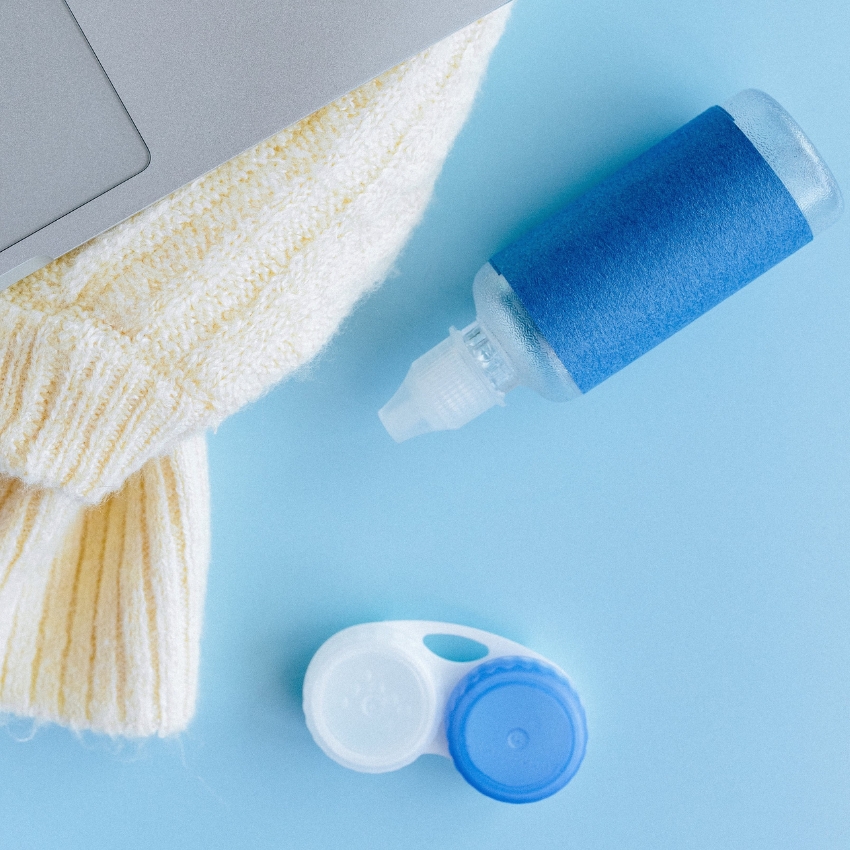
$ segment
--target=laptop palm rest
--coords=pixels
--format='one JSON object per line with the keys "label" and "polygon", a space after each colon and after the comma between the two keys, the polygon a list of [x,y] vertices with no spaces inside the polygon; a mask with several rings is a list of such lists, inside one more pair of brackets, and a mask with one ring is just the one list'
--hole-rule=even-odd
{"label": "laptop palm rest", "polygon": [[7,0],[0,5],[0,116],[0,252],[145,169],[150,159],[147,148],[72,15],[64,0]]}

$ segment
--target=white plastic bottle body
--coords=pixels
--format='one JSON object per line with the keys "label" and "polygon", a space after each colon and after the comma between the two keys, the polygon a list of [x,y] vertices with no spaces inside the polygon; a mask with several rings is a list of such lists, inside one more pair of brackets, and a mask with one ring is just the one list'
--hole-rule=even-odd
{"label": "white plastic bottle body", "polygon": [[[519,385],[527,385],[549,400],[564,401],[581,394],[579,388],[508,282],[489,262],[477,274],[472,288],[478,318],[460,332],[452,328],[448,338],[414,362],[403,384],[379,414],[388,432],[397,442],[431,431],[459,428],[494,405],[504,404],[504,394]],[[743,91],[722,106],[781,181],[807,222],[814,237],[838,220],[844,207],[841,192],[827,165],[790,115],[766,93],[752,89]]]}

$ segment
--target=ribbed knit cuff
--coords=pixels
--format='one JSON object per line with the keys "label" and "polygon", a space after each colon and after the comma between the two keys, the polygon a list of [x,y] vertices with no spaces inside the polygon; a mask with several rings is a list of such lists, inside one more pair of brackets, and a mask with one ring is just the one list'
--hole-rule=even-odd
{"label": "ribbed knit cuff", "polygon": [[[28,489],[16,481],[0,481],[0,682],[0,711],[87,730],[131,737],[171,734],[183,730],[195,711],[201,625],[209,552],[209,497],[205,440],[200,436],[185,440],[169,456],[149,461],[124,487],[100,505],[85,507],[59,494]],[[64,534],[59,544],[49,528],[51,519]]]}
{"label": "ribbed knit cuff", "polygon": [[135,354],[144,341],[121,338],[116,332],[101,329],[83,319],[71,320],[66,316],[50,316],[3,303],[0,321],[0,473],[44,489],[62,489],[67,495],[94,504],[119,486],[149,458],[165,454],[183,435],[203,427],[202,407],[173,384],[151,374],[148,366]]}

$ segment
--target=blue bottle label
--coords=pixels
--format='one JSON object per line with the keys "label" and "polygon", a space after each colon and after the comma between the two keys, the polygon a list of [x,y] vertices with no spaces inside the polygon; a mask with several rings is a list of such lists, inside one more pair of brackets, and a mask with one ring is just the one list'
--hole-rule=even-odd
{"label": "blue bottle label", "polygon": [[505,277],[582,392],[591,389],[810,241],[813,236],[806,220],[782,182],[725,110],[713,106],[493,257],[490,264]]}

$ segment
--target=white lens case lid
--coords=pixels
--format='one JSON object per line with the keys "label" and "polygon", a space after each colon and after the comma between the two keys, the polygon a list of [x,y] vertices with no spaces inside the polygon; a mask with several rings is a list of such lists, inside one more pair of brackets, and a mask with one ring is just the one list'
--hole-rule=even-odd
{"label": "white lens case lid", "polygon": [[414,640],[405,630],[387,622],[355,626],[337,633],[322,645],[311,661],[304,680],[303,703],[307,725],[315,741],[327,755],[345,767],[363,772],[375,773],[396,770],[414,761],[427,747],[434,735],[438,721],[436,680]]}

